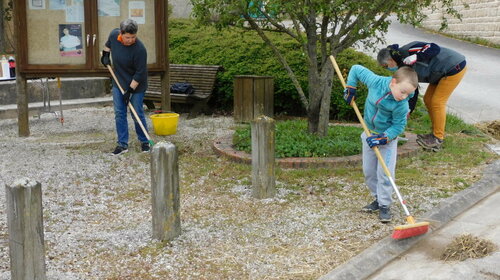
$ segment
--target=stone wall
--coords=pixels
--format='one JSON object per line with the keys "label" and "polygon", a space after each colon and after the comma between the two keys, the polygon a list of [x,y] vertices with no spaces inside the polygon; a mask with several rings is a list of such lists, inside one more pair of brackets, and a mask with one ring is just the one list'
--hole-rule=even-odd
{"label": "stone wall", "polygon": [[[455,35],[474,38],[477,37],[484,39],[496,44],[500,44],[500,0],[454,0],[455,7],[462,15],[462,21],[453,18],[448,20],[448,28],[443,32]],[[424,12],[427,14],[428,18],[422,22],[423,27],[435,30],[439,30],[441,23],[442,13],[435,11],[432,15],[430,9]],[[465,7],[464,3],[469,6]]]}

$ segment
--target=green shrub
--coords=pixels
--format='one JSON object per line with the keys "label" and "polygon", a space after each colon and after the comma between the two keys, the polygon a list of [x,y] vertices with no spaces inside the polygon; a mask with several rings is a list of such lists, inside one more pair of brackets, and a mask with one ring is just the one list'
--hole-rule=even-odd
{"label": "green shrub", "polygon": [[[328,137],[319,137],[307,132],[307,120],[288,120],[286,121],[280,121],[276,122],[276,135],[275,154],[277,158],[294,157],[332,157],[353,155],[361,153],[361,141],[359,138],[363,128],[350,126],[341,126],[329,127]],[[233,143],[237,149],[249,153],[251,152],[251,132],[250,125],[246,125],[237,129],[233,136]]]}
{"label": "green shrub", "polygon": [[[258,75],[274,77],[275,90],[274,109],[277,114],[303,115],[305,111],[300,101],[299,96],[289,77],[271,50],[254,31],[243,31],[239,29],[232,29],[218,30],[212,27],[198,26],[188,20],[175,19],[169,22],[169,55],[171,63],[180,64],[200,64],[223,65],[224,71],[218,74],[216,89],[210,103],[211,107],[218,110],[228,111],[232,110],[233,102],[233,89],[234,75]],[[267,33],[270,38],[285,55],[286,59],[295,73],[307,95],[307,71],[305,57],[297,43],[286,35],[274,33]],[[340,68],[344,71],[346,77],[349,68],[354,64],[361,64],[379,73],[390,73],[376,65],[375,61],[369,57],[353,50],[346,50],[336,58]],[[332,92],[331,113],[331,119],[356,119],[353,110],[341,99],[343,90],[340,82],[335,78]],[[362,110],[367,90],[361,87],[358,102]]]}

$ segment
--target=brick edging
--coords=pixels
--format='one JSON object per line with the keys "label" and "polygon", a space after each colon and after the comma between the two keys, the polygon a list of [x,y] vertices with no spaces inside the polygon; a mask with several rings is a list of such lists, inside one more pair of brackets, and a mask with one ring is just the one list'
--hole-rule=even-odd
{"label": "brick edging", "polygon": [[[342,157],[333,157],[325,158],[313,157],[291,158],[287,158],[277,159],[276,162],[279,167],[286,168],[318,168],[339,167],[348,165],[351,166],[361,164],[362,160],[361,154]],[[240,163],[251,164],[251,154],[235,150],[232,144],[232,135],[227,135],[227,136],[216,139],[213,143],[212,147],[215,153],[220,156],[223,156],[233,161]],[[398,158],[412,156],[417,154],[420,149],[416,141],[417,136],[412,133],[405,132],[405,135],[408,140],[405,144],[398,146]]]}

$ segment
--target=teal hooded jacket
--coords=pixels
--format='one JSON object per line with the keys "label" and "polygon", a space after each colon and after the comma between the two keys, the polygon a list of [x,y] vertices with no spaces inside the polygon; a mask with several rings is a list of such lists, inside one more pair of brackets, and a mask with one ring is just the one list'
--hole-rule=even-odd
{"label": "teal hooded jacket", "polygon": [[413,95],[413,93],[406,99],[399,101],[395,100],[389,87],[392,77],[378,76],[368,69],[360,65],[353,65],[350,70],[347,81],[347,86],[357,87],[359,82],[365,84],[368,88],[368,94],[364,108],[364,119],[369,129],[378,134],[385,133],[391,141],[404,131],[407,123],[407,118],[409,111],[408,99]]}

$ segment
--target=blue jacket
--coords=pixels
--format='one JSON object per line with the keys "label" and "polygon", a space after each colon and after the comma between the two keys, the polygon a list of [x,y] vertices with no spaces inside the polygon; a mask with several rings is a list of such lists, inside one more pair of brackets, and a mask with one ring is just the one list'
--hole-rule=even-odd
{"label": "blue jacket", "polygon": [[378,76],[368,69],[360,65],[355,65],[350,69],[347,81],[347,85],[357,87],[359,82],[366,84],[368,88],[368,95],[365,103],[364,112],[364,119],[369,129],[374,132],[379,133],[386,133],[389,139],[394,139],[405,130],[407,122],[407,116],[409,112],[408,98],[401,101],[396,101],[393,96],[389,87],[392,77]]}

